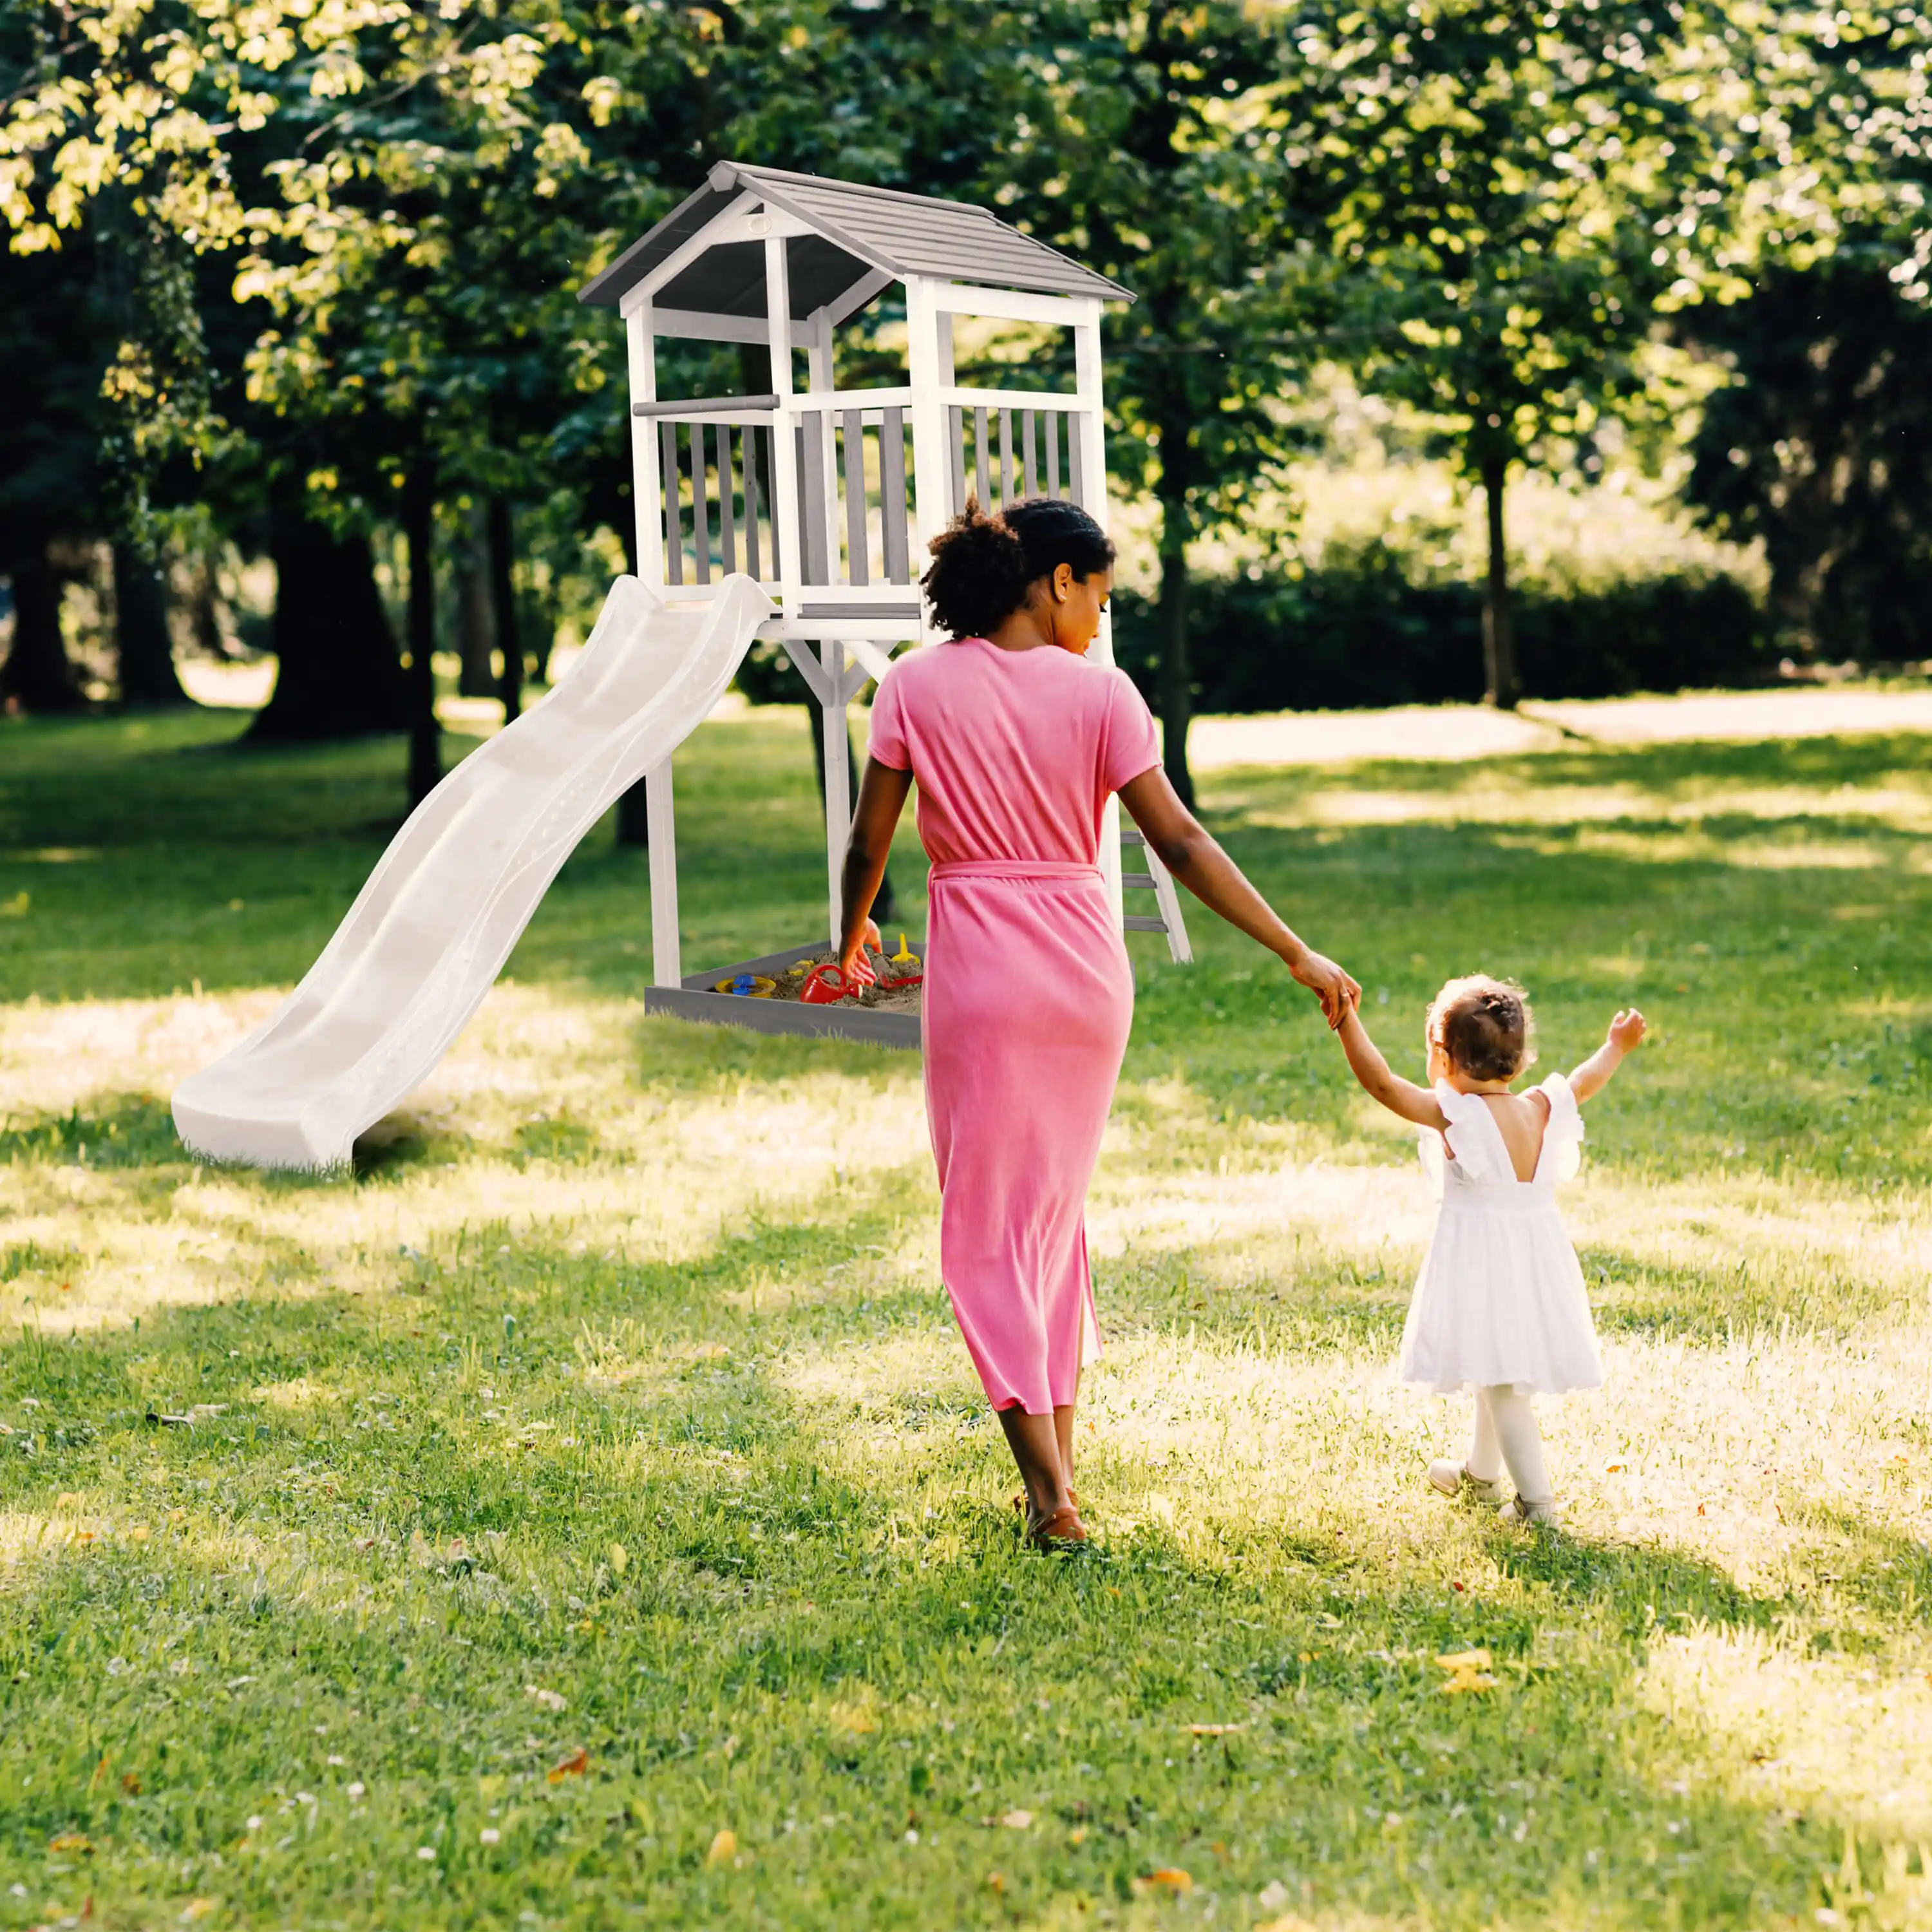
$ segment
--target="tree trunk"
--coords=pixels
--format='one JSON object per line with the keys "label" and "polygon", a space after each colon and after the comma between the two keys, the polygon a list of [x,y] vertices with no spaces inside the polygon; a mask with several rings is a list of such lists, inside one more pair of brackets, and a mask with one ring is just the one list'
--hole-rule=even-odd
{"label": "tree trunk", "polygon": [[506,496],[492,499],[488,513],[487,535],[494,628],[501,658],[499,694],[503,705],[506,724],[519,717],[525,668],[517,614],[513,577],[514,530],[512,507]]}
{"label": "tree trunk", "polygon": [[1513,632],[1504,517],[1507,460],[1496,456],[1484,459],[1480,472],[1486,503],[1488,543],[1488,561],[1483,614],[1486,704],[1502,710],[1514,710],[1520,697]]}
{"label": "tree trunk", "polygon": [[490,581],[490,558],[482,506],[476,506],[466,516],[465,530],[454,560],[460,669],[458,683],[459,694],[466,698],[488,698],[500,694],[491,662],[495,640]]}
{"label": "tree trunk", "polygon": [[124,706],[145,708],[176,707],[190,703],[176,673],[169,622],[166,581],[162,567],[125,542],[113,545],[112,554],[120,695]]}
{"label": "tree trunk", "polygon": [[1157,491],[1162,508],[1160,605],[1162,658],[1159,688],[1163,734],[1163,765],[1181,801],[1192,808],[1195,794],[1187,760],[1187,739],[1192,712],[1190,611],[1191,584],[1186,548],[1190,532],[1186,499],[1187,476],[1185,454],[1189,426],[1183,421],[1162,424],[1161,444],[1162,472]]}
{"label": "tree trunk", "polygon": [[428,477],[412,477],[404,492],[404,532],[408,554],[407,632],[410,656],[408,685],[410,719],[408,784],[411,806],[419,806],[441,780],[440,730],[435,711],[434,652],[435,640],[435,590],[434,572],[434,501]]}
{"label": "tree trunk", "polygon": [[407,699],[397,645],[375,583],[370,546],[364,536],[340,540],[304,517],[298,497],[279,502],[271,511],[271,550],[278,578],[272,642],[279,665],[272,695],[246,734],[251,741],[308,741],[398,731],[408,723]]}
{"label": "tree trunk", "polygon": [[0,705],[35,712],[50,713],[74,711],[82,704],[82,694],[66,651],[60,623],[62,584],[49,558],[45,538],[37,533],[22,544],[14,556],[11,579],[14,603],[13,641],[4,664],[0,664]]}

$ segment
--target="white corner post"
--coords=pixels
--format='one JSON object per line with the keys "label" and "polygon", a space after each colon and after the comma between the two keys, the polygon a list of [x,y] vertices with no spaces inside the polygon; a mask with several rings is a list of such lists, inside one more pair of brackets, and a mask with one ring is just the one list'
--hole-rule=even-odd
{"label": "white corner post", "polygon": [[[1087,500],[1084,507],[1105,531],[1110,522],[1105,450],[1101,337],[1102,308],[1098,299],[1086,298],[1079,304],[1083,312],[1073,326],[1077,407],[1072,432],[1081,439],[1081,471]],[[1118,799],[1110,796],[1104,811],[1099,858],[1106,891],[1117,922],[1124,918]],[[1114,664],[1110,615],[1104,611],[1090,654],[1096,662],[1109,665]]]}
{"label": "white corner post", "polygon": [[[668,757],[646,773],[653,984],[675,988],[681,981],[672,760]],[[632,420],[635,547],[641,581],[655,598],[665,580],[664,531],[658,429],[655,418],[638,416],[633,410]],[[655,339],[652,308],[647,298],[626,308],[630,396],[632,404],[656,401]]]}
{"label": "white corner post", "polygon": [[[905,283],[908,344],[908,362],[914,448],[914,576],[921,575],[928,544],[944,530],[948,513],[948,464],[945,411],[940,394],[952,380],[951,315],[936,309],[932,283],[923,278],[908,278]],[[922,596],[920,644],[933,641],[936,634]]]}
{"label": "white corner post", "polygon": [[[842,875],[844,855],[850,826],[850,754],[845,651],[841,642],[827,638],[819,644],[818,659],[824,675],[819,696],[824,780],[824,811],[827,864],[829,924],[831,943],[836,950],[842,938],[843,920]],[[840,536],[834,511],[839,501],[835,416],[829,406],[821,411],[818,452],[820,473],[817,499],[823,508],[824,527],[818,535],[834,584],[839,579]],[[821,308],[806,322],[809,389],[814,395],[829,396],[836,389],[832,329],[830,316]]]}

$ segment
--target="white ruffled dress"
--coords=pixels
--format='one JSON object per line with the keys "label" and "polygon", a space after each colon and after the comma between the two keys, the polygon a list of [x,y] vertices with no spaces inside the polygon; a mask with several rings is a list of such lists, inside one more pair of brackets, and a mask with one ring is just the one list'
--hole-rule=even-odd
{"label": "white ruffled dress", "polygon": [[1438,1219],[1411,1300],[1400,1358],[1401,1378],[1442,1394],[1507,1384],[1525,1392],[1556,1393],[1600,1386],[1602,1374],[1584,1277],[1556,1203],[1556,1184],[1577,1173],[1585,1128],[1568,1079],[1559,1072],[1541,1083],[1550,1111],[1534,1178],[1519,1180],[1498,1126],[1484,1100],[1437,1082],[1434,1095],[1449,1124],[1446,1137],[1430,1130],[1420,1139],[1421,1156],[1439,1201]]}

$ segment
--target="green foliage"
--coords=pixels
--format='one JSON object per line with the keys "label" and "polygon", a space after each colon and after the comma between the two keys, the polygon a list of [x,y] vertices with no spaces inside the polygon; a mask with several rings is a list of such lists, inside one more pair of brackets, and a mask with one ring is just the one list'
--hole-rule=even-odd
{"label": "green foliage", "polygon": [[[1194,700],[1201,711],[1220,713],[1477,701],[1483,696],[1480,592],[1467,584],[1413,579],[1402,555],[1376,543],[1354,553],[1330,553],[1318,568],[1198,582],[1194,617],[1205,646],[1195,655]],[[1516,604],[1516,640],[1524,695],[1540,698],[1588,698],[1761,682],[1775,668],[1763,619],[1748,590],[1730,577],[1685,574],[1590,587],[1533,587]],[[1145,694],[1157,691],[1161,650],[1158,611],[1130,592],[1115,596],[1117,655]]]}

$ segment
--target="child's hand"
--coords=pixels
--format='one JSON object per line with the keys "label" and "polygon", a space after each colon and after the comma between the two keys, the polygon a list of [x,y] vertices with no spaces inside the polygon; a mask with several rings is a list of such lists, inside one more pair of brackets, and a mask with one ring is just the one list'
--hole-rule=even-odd
{"label": "child's hand", "polygon": [[1640,1011],[1635,1009],[1618,1010],[1610,1023],[1607,1033],[1607,1040],[1624,1054],[1634,1050],[1646,1036],[1646,1023]]}

